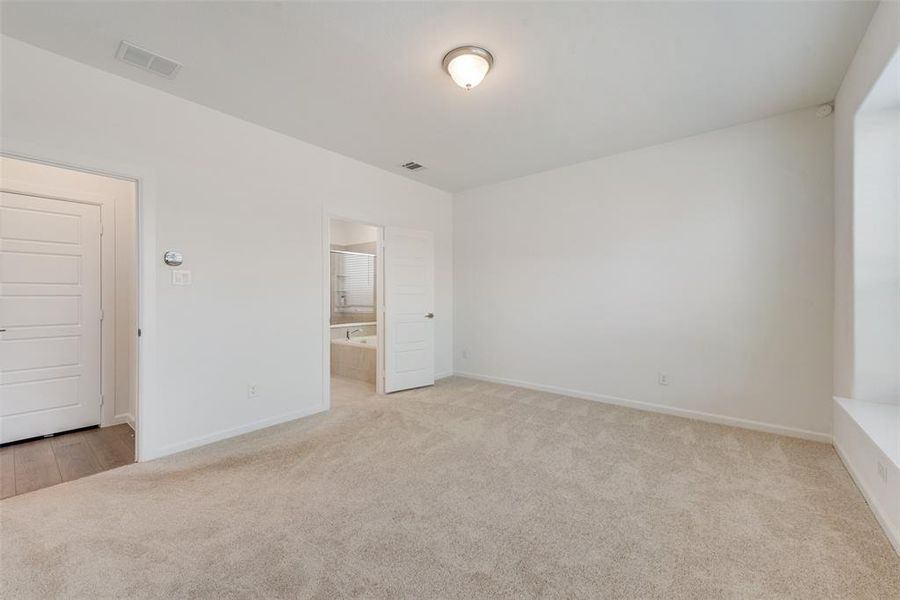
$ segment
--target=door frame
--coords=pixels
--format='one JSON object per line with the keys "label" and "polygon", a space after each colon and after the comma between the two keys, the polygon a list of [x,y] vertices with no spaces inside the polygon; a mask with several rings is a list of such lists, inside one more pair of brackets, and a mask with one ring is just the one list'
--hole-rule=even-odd
{"label": "door frame", "polygon": [[[135,435],[135,462],[140,462],[143,456],[152,453],[141,430],[148,402],[154,397],[157,383],[156,374],[156,283],[155,279],[156,231],[156,201],[157,179],[154,170],[145,166],[138,166],[104,158],[86,157],[76,150],[49,153],[35,144],[13,144],[4,138],[0,156],[81,172],[130,181],[135,184],[137,288],[135,298],[137,305],[137,323],[142,335],[138,339],[134,368],[137,376],[132,384],[135,397],[134,429]],[[106,354],[110,349],[101,342],[101,365],[105,362]],[[72,201],[70,197],[55,198]]]}
{"label": "door frame", "polygon": [[331,347],[331,330],[330,325],[331,303],[331,230],[330,225],[333,220],[351,222],[376,228],[376,333],[377,337],[376,350],[376,394],[384,394],[384,265],[383,257],[384,251],[384,225],[371,222],[326,211],[323,214],[323,309],[322,313],[323,331],[323,408],[329,411],[331,407]]}

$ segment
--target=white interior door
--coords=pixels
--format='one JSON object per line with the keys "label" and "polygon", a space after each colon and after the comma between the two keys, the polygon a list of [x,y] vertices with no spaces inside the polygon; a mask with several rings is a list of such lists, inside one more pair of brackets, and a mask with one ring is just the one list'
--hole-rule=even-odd
{"label": "white interior door", "polygon": [[385,393],[434,384],[434,263],[433,234],[429,232],[386,227],[384,233],[384,291],[385,331],[384,339],[385,359]]}
{"label": "white interior door", "polygon": [[4,192],[0,192],[0,330],[0,412],[0,443],[8,442],[98,424],[100,420],[101,393],[100,206]]}

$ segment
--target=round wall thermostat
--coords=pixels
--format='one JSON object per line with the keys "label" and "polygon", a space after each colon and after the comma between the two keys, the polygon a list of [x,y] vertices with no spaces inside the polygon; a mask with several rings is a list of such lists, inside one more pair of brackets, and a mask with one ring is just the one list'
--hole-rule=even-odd
{"label": "round wall thermostat", "polygon": [[176,251],[171,250],[164,253],[164,261],[167,265],[172,266],[180,266],[183,262],[183,258],[182,254]]}

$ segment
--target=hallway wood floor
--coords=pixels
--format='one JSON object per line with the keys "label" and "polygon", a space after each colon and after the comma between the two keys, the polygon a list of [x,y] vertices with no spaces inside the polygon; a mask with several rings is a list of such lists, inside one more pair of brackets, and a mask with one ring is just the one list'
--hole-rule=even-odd
{"label": "hallway wood floor", "polygon": [[134,432],[128,424],[121,424],[116,426],[75,431],[46,438],[8,445],[0,449],[0,500],[125,465],[134,462]]}

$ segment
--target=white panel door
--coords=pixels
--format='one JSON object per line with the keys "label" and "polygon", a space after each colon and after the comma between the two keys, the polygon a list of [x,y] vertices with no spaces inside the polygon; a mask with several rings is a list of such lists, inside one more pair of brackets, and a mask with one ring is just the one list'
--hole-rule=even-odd
{"label": "white panel door", "polygon": [[387,227],[384,232],[384,285],[385,335],[384,343],[385,355],[385,393],[434,384],[434,255],[433,233]]}
{"label": "white panel door", "polygon": [[101,349],[100,308],[100,206],[0,192],[0,359],[0,443],[8,442],[98,424],[100,420],[101,388],[100,369]]}

